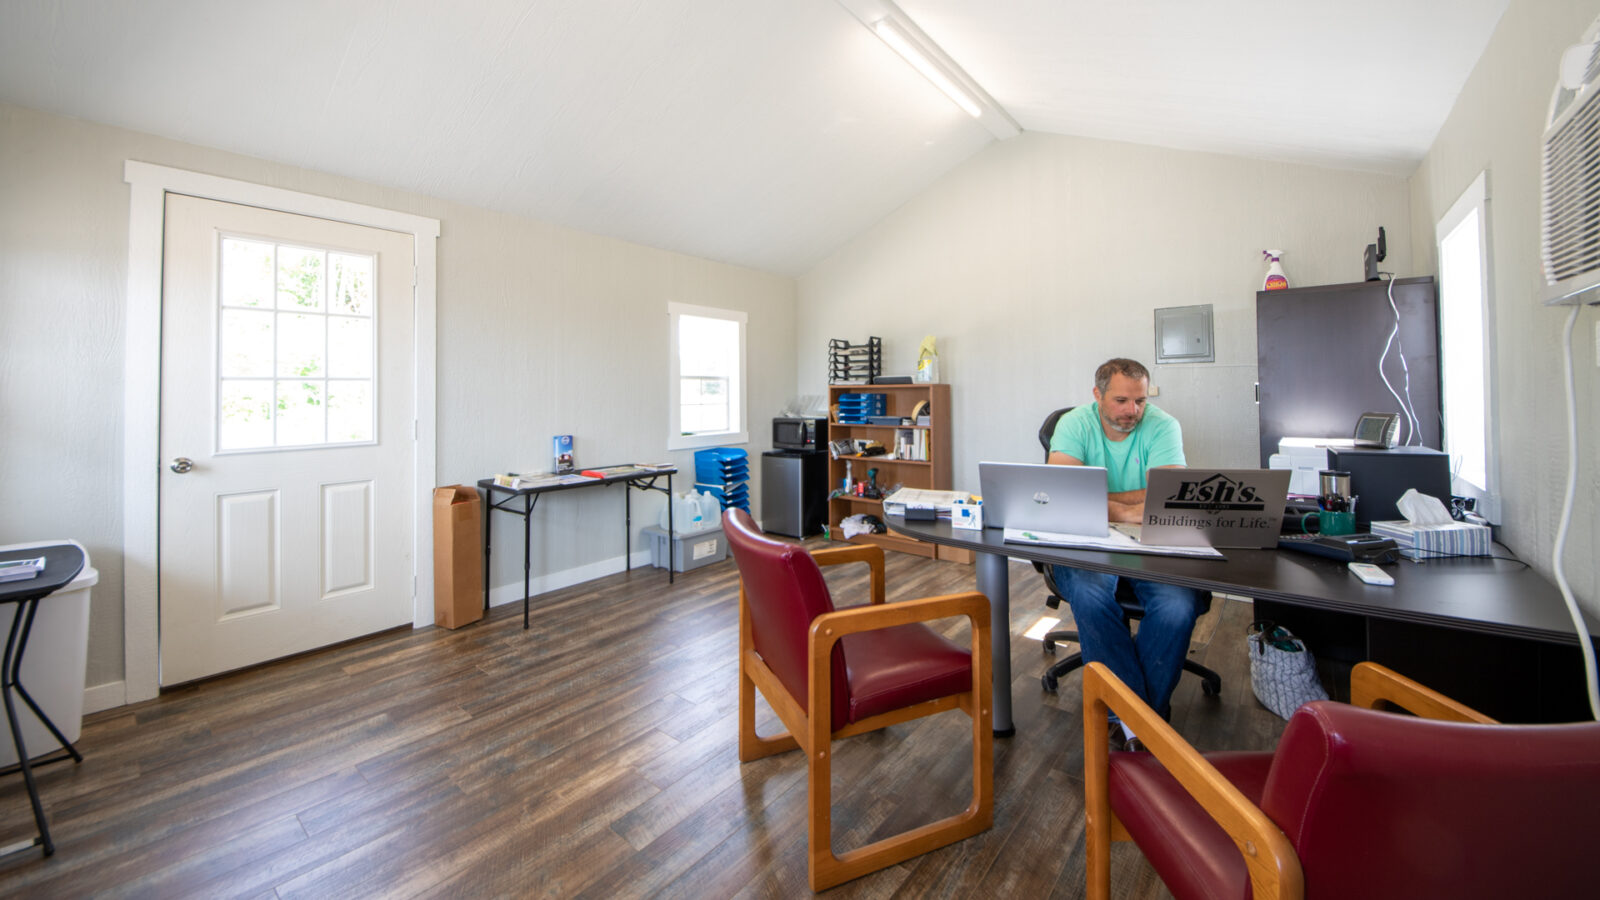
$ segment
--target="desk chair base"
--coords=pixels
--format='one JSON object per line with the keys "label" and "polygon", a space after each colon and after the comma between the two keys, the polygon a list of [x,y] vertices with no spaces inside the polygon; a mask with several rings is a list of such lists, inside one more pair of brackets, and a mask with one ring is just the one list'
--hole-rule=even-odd
{"label": "desk chair base", "polygon": [[[1056,694],[1059,684],[1059,679],[1085,664],[1080,650],[1054,663],[1041,677],[1041,683],[1045,691]],[[1191,659],[1184,658],[1183,669],[1202,678],[1202,691],[1205,696],[1220,696],[1221,676],[1213,670]],[[1077,632],[1069,631],[1055,631],[1045,634],[1043,641],[1044,650],[1053,654],[1056,642],[1079,643]]]}

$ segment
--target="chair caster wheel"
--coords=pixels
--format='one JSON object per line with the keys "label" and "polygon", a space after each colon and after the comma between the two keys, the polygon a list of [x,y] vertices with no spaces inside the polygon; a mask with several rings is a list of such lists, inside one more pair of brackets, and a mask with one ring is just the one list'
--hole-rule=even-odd
{"label": "chair caster wheel", "polygon": [[1056,693],[1058,686],[1058,679],[1053,675],[1047,673],[1041,677],[1042,686],[1046,692]]}
{"label": "chair caster wheel", "polygon": [[1214,697],[1220,695],[1220,681],[1215,681],[1208,679],[1203,679],[1202,684],[1202,690],[1204,695]]}
{"label": "chair caster wheel", "polygon": [[1054,640],[1047,639],[1042,642],[1042,646],[1045,651],[1053,655],[1055,650],[1056,644]]}

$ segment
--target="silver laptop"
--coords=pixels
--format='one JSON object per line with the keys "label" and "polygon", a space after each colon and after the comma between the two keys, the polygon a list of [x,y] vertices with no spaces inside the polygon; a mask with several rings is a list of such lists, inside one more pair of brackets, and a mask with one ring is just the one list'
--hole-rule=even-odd
{"label": "silver laptop", "polygon": [[983,499],[983,518],[985,526],[1100,537],[1107,535],[1107,472],[1101,467],[991,462],[979,462],[980,491]]}
{"label": "silver laptop", "polygon": [[1210,546],[1216,548],[1271,548],[1277,546],[1291,471],[1287,470],[1240,469],[1153,468],[1148,471],[1143,523],[1139,526],[1116,526],[1144,544],[1172,546]]}

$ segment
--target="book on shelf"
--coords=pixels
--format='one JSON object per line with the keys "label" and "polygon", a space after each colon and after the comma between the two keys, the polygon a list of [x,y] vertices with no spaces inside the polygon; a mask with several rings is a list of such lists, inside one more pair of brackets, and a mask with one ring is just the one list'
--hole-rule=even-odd
{"label": "book on shelf", "polygon": [[0,562],[0,583],[19,581],[35,578],[45,570],[46,557],[40,557]]}

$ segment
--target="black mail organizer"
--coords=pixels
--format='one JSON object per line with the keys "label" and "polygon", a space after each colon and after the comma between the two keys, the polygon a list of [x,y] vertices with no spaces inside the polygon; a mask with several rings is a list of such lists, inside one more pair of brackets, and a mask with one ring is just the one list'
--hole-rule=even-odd
{"label": "black mail organizer", "polygon": [[[667,495],[669,547],[674,534],[674,524],[672,520],[672,477],[678,470],[674,467],[643,467],[605,477],[511,488],[497,484],[494,478],[480,479],[476,485],[485,492],[483,531],[484,537],[484,609],[489,610],[492,536],[490,512],[496,510],[523,517],[523,572],[524,630],[529,628],[529,607],[531,516],[540,496],[553,492],[616,484],[624,485],[625,509],[625,568],[631,571],[631,495],[633,490],[662,492]],[[673,581],[673,567],[668,565],[669,584]],[[626,469],[631,467],[612,466],[601,469]],[[658,485],[657,480],[663,478],[665,486]]]}

